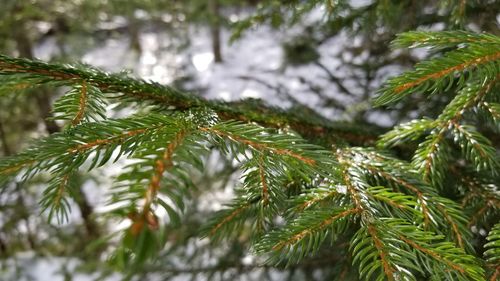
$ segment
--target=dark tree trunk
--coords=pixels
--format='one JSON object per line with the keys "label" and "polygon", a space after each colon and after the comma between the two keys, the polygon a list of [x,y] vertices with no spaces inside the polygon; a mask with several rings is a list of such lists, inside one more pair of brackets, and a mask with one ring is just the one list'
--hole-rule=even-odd
{"label": "dark tree trunk", "polygon": [[[35,97],[39,112],[48,133],[51,134],[60,131],[59,126],[53,121],[49,119],[52,115],[51,113],[50,96],[48,92],[45,88],[41,88],[38,93],[36,93]],[[13,36],[16,43],[19,54],[22,57],[34,59],[32,43],[27,34],[27,30],[25,27],[23,22],[18,22],[14,27],[13,32]]]}
{"label": "dark tree trunk", "polygon": [[140,36],[139,38],[140,32],[140,22],[136,19],[134,15],[132,14],[129,18],[128,30],[130,38],[130,48],[131,48],[139,54],[141,54],[142,50],[142,48],[140,42]]}
{"label": "dark tree trunk", "polygon": [[6,156],[11,155],[11,151],[10,147],[8,143],[6,132],[5,132],[3,124],[3,120],[0,119],[0,139],[2,143],[2,145],[3,155]]}
{"label": "dark tree trunk", "polygon": [[[42,119],[46,128],[47,133],[51,134],[61,131],[60,127],[51,119],[52,115],[51,108],[50,95],[46,88],[42,88],[36,93],[35,97],[40,116]],[[13,37],[16,43],[19,54],[22,57],[32,59],[34,58],[33,51],[33,47],[30,39],[27,34],[27,29],[24,24],[24,22],[17,22],[13,31]],[[80,210],[89,237],[98,237],[99,234],[97,226],[92,217],[93,210],[80,187],[77,191],[79,194],[78,199],[76,202]]]}
{"label": "dark tree trunk", "polygon": [[93,207],[89,203],[82,189],[78,188],[76,192],[75,200],[78,206],[81,213],[81,216],[84,222],[85,229],[89,238],[98,238],[99,234],[99,228],[93,217]]}
{"label": "dark tree trunk", "polygon": [[223,62],[221,48],[221,33],[220,22],[219,5],[218,0],[208,0],[208,5],[210,16],[210,25],[212,41],[212,49],[214,57],[214,61],[217,63]]}

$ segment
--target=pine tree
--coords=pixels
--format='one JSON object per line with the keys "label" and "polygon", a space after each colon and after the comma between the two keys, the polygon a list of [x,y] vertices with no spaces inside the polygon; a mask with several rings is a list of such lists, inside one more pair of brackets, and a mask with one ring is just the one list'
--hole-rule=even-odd
{"label": "pine tree", "polygon": [[[1,92],[45,85],[69,90],[54,103],[54,119],[65,123],[64,130],[37,141],[18,155],[1,159],[0,176],[4,185],[17,176],[27,181],[40,174],[51,174],[40,203],[51,219],[66,220],[68,215],[69,200],[75,200],[75,175],[80,172],[93,170],[123,158],[130,159],[112,190],[110,216],[131,222],[130,227],[121,233],[121,244],[115,247],[112,259],[117,265],[139,264],[154,256],[165,243],[165,229],[155,213],[162,207],[169,215],[169,224],[181,224],[184,199],[193,189],[190,175],[195,170],[204,171],[207,154],[215,148],[229,159],[238,161],[243,179],[234,199],[226,208],[214,215],[200,232],[216,242],[250,230],[254,253],[268,257],[268,264],[291,266],[313,256],[328,244],[343,254],[345,261],[355,266],[361,280],[495,280],[498,276],[498,226],[492,227],[499,219],[498,191],[499,173],[498,149],[492,141],[499,129],[500,108],[498,91],[500,40],[497,36],[460,31],[436,32],[418,32],[401,33],[392,46],[400,48],[430,47],[445,54],[419,63],[412,70],[387,81],[375,101],[376,106],[391,105],[409,95],[438,95],[447,89],[454,88],[456,95],[436,119],[424,118],[399,125],[379,138],[375,149],[357,128],[348,128],[317,122],[308,117],[249,103],[237,104],[208,100],[164,86],[118,74],[109,74],[86,65],[64,65],[0,56]],[[106,107],[110,104],[124,105],[137,104],[143,108],[139,113],[120,119],[107,118]],[[408,146],[415,151],[411,161],[399,160],[386,148]],[[483,250],[473,241],[471,229],[492,229]],[[454,194],[449,199],[442,194]]]}

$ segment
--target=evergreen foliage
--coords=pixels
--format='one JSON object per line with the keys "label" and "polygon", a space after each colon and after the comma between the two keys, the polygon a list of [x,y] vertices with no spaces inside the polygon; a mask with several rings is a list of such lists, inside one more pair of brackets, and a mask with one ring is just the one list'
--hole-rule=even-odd
{"label": "evergreen foliage", "polygon": [[[43,85],[68,89],[54,104],[54,118],[66,125],[64,130],[37,141],[18,155],[0,160],[0,182],[7,183],[17,176],[26,181],[40,174],[50,174],[40,204],[50,217],[63,221],[68,217],[69,200],[75,200],[74,175],[121,161],[127,162],[112,190],[109,215],[130,222],[130,226],[121,232],[121,244],[115,247],[111,260],[121,268],[144,263],[166,244],[165,225],[158,220],[157,211],[162,207],[168,215],[168,224],[181,225],[186,199],[194,188],[190,175],[195,170],[204,171],[208,152],[216,149],[229,159],[237,161],[243,178],[233,201],[211,218],[201,231],[201,235],[217,242],[236,236],[244,229],[251,233],[253,251],[268,258],[268,264],[291,266],[317,254],[327,243],[351,254],[345,258],[357,268],[359,279],[367,280],[495,280],[499,273],[499,225],[493,226],[499,219],[499,151],[486,133],[498,131],[499,119],[500,40],[497,36],[460,31],[434,32],[418,32],[402,33],[394,42],[394,47],[429,47],[447,52],[415,65],[415,69],[391,79],[381,89],[375,103],[379,106],[392,104],[410,95],[437,95],[452,88],[457,94],[436,119],[425,118],[400,125],[383,135],[377,142],[378,148],[369,147],[357,128],[342,128],[273,108],[208,100],[151,82],[133,79],[123,74],[109,74],[85,65],[66,65],[0,56],[1,93]],[[107,118],[106,109],[109,105],[141,105],[141,112],[124,118]],[[473,243],[471,229],[492,228],[483,258]],[[400,160],[384,149],[403,145],[416,145],[412,161]],[[489,120],[484,128],[474,125],[483,117]],[[453,190],[454,198],[445,198],[443,190]]]}

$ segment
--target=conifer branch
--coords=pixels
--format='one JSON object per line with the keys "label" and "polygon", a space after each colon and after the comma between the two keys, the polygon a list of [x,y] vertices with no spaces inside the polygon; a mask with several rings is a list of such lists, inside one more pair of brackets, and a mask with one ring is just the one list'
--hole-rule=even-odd
{"label": "conifer branch", "polygon": [[288,265],[295,263],[310,254],[316,253],[325,239],[330,236],[332,240],[336,238],[338,234],[346,230],[352,217],[362,211],[351,205],[347,205],[342,207],[326,208],[315,210],[306,210],[284,227],[270,232],[264,235],[255,246],[256,253],[270,253],[271,255],[268,261],[269,262],[278,264],[284,262]]}
{"label": "conifer branch", "polygon": [[238,120],[246,122],[256,122],[266,127],[281,128],[291,128],[307,138],[320,138],[330,142],[347,141],[354,144],[360,144],[374,141],[380,131],[366,128],[361,129],[356,127],[349,128],[348,124],[340,124],[336,125],[329,121],[321,122],[311,121],[307,116],[287,112],[277,108],[266,107],[261,104],[255,105],[249,103],[237,104],[215,101],[208,101],[196,96],[183,93],[170,87],[134,79],[121,75],[109,74],[87,66],[68,66],[8,57],[0,54],[0,75],[15,75],[24,74],[44,78],[39,81],[35,80],[36,84],[46,83],[48,77],[54,83],[62,83],[69,85],[83,81],[97,88],[104,93],[121,93],[121,102],[136,101],[145,103],[149,102],[165,108],[175,107],[178,111],[205,107],[214,110],[221,120]]}
{"label": "conifer branch", "polygon": [[339,160],[339,162],[342,166],[342,178],[345,184],[346,184],[347,190],[353,201],[356,208],[363,211],[366,209],[359,193],[357,187],[355,187],[351,180],[351,176],[348,169],[352,168],[352,162],[348,160],[348,159],[341,150],[337,150],[337,156]]}
{"label": "conifer branch", "polygon": [[441,115],[437,119],[443,122],[440,127],[446,127],[453,122],[458,122],[462,119],[465,112],[477,106],[483,102],[487,94],[491,93],[493,88],[500,80],[500,74],[492,79],[486,79],[483,81],[475,81],[461,90],[457,96],[448,104]]}
{"label": "conifer branch", "polygon": [[267,182],[263,165],[263,162],[262,155],[260,159],[259,157],[259,161],[258,166],[260,179],[262,187],[262,195],[261,195],[263,203],[263,206],[266,206],[269,202],[269,190]]}
{"label": "conifer branch", "polygon": [[500,266],[498,266],[496,267],[494,272],[489,280],[490,281],[495,281],[499,279],[500,275]]}
{"label": "conifer branch", "polygon": [[374,166],[368,165],[365,162],[359,163],[372,174],[379,175],[386,180],[390,182],[393,182],[409,190],[414,193],[417,199],[418,205],[420,206],[424,222],[424,226],[430,226],[430,218],[431,216],[428,207],[429,203],[427,198],[422,191],[414,185],[400,177],[396,177],[385,171],[378,168]]}
{"label": "conifer branch", "polygon": [[460,125],[454,121],[452,124],[455,130],[455,141],[461,146],[464,156],[472,162],[478,171],[484,170],[491,171],[494,175],[500,167],[500,165],[497,159],[497,154],[495,148],[493,148],[490,141],[479,133],[475,131],[472,127],[464,125]]}
{"label": "conifer branch", "polygon": [[435,252],[430,248],[424,247],[402,235],[398,237],[406,243],[411,246],[415,249],[423,253],[424,253],[438,261],[440,261],[444,263],[451,268],[461,273],[465,273],[466,271],[463,267],[456,263],[444,257],[439,253]]}
{"label": "conifer branch", "polygon": [[[415,201],[413,196],[406,195],[398,192],[394,192],[387,188],[378,186],[376,187],[372,187],[368,189],[368,195],[377,201],[383,202],[389,205],[402,211],[409,211],[413,213],[415,212],[414,206],[416,206]],[[420,214],[418,211],[415,213]]]}
{"label": "conifer branch", "polygon": [[484,214],[491,206],[490,207],[490,202],[487,202],[485,205],[474,213],[473,213],[467,226],[470,227],[474,226]]}
{"label": "conifer branch", "polygon": [[35,163],[36,162],[34,159],[30,159],[28,160],[23,160],[13,164],[12,165],[8,164],[3,167],[0,168],[0,174],[3,175],[7,175],[18,172],[18,171]]}
{"label": "conifer branch", "polygon": [[434,32],[430,31],[411,31],[398,34],[395,40],[390,44],[394,48],[420,48],[424,47],[441,48],[445,48],[454,47],[461,44],[468,44],[472,43],[479,44],[500,44],[499,38],[493,35],[484,33],[478,33],[456,30],[452,31],[438,31]]}
{"label": "conifer branch", "polygon": [[[457,81],[459,88],[470,80],[477,76],[487,79],[495,79],[499,74],[498,62],[500,61],[500,51],[498,42],[491,42],[494,44],[470,43],[465,47],[446,53],[444,57],[434,59],[417,64],[414,71],[411,71],[397,77],[390,79],[380,91],[375,103],[378,106],[384,105],[395,102],[401,99],[405,96],[413,92],[436,92],[452,86],[455,81],[455,74],[462,74],[470,71],[470,75],[461,75]],[[412,40],[415,36],[411,35],[399,38],[397,45],[411,44],[416,43]],[[440,46],[437,40],[428,40],[426,45]],[[441,39],[449,38],[450,33],[442,35]],[[462,35],[460,32],[452,35],[458,37]]]}
{"label": "conifer branch", "polygon": [[385,275],[390,281],[395,280],[394,277],[395,270],[389,263],[387,259],[388,253],[387,253],[383,244],[379,238],[377,232],[376,228],[371,225],[370,224],[367,228],[368,232],[372,238],[375,246],[379,253],[380,258],[383,266],[383,270],[385,274]]}
{"label": "conifer branch", "polygon": [[492,117],[496,122],[500,122],[500,104],[496,103],[491,103],[484,101],[479,105],[484,108],[490,113]]}
{"label": "conifer branch", "polygon": [[443,78],[451,73],[464,71],[465,69],[490,62],[492,62],[500,59],[500,52],[497,51],[493,53],[477,57],[471,58],[457,65],[451,66],[442,70],[432,73],[424,75],[414,80],[395,87],[394,91],[398,94],[422,84],[430,80],[434,80]]}
{"label": "conifer branch", "polygon": [[212,236],[222,227],[234,219],[242,212],[250,206],[248,203],[235,209],[227,216],[221,221],[214,226],[210,231],[210,235]]}
{"label": "conifer branch", "polygon": [[311,235],[316,232],[319,231],[328,226],[333,222],[337,220],[348,216],[352,214],[358,213],[362,210],[355,208],[351,208],[353,209],[348,209],[326,219],[319,222],[312,226],[297,233],[296,233],[287,240],[278,243],[272,247],[272,251],[278,251],[285,247],[292,245],[303,239],[307,236]]}
{"label": "conifer branch", "polygon": [[132,130],[122,134],[103,139],[96,139],[86,143],[77,145],[68,149],[68,153],[81,153],[93,148],[110,144],[115,143],[120,143],[129,138],[142,134],[146,133],[148,131],[154,130],[160,128],[158,127],[156,128],[140,129]]}
{"label": "conifer branch", "polygon": [[[67,195],[72,198],[72,173],[88,163],[89,170],[125,156],[133,160],[118,177],[109,202],[117,207],[110,212],[122,218],[128,215],[132,223],[116,256],[140,262],[162,247],[165,240],[155,213],[157,207],[163,207],[174,225],[182,220],[178,213],[185,209],[185,199],[192,186],[191,173],[193,169],[204,170],[204,156],[212,149],[218,149],[223,155],[239,161],[243,181],[230,205],[218,212],[204,227],[204,235],[216,240],[249,231],[257,240],[253,247],[257,253],[270,253],[270,262],[292,264],[318,252],[327,238],[333,242],[356,232],[350,241],[337,247],[344,249],[347,243],[362,280],[414,280],[431,276],[437,280],[485,280],[484,273],[477,260],[464,251],[472,249],[469,226],[481,223],[499,210],[495,186],[488,192],[485,182],[496,182],[498,163],[496,147],[476,129],[464,123],[470,113],[482,112],[498,121],[496,90],[500,79],[498,38],[492,35],[461,32],[435,33],[418,32],[400,36],[394,44],[402,46],[429,46],[441,50],[455,48],[443,56],[417,65],[416,70],[389,80],[377,101],[378,105],[393,102],[412,92],[436,92],[456,86],[459,92],[435,120],[426,118],[401,125],[382,137],[378,146],[390,147],[427,136],[417,149],[410,165],[370,148],[338,148],[333,152],[307,142],[296,133],[315,142],[329,145],[340,136],[353,143],[365,141],[374,135],[351,131],[352,127],[331,125],[325,120],[264,106],[258,101],[228,103],[208,100],[153,83],[105,73],[85,66],[66,66],[0,56],[0,82],[0,92],[12,86],[25,89],[25,83],[71,87],[70,91],[61,97],[54,105],[55,118],[69,122],[69,129],[41,140],[17,156],[0,161],[0,181],[24,170],[24,179],[40,172],[49,172],[52,178],[41,202],[43,209],[51,208],[48,216],[66,217],[69,206]],[[488,177],[480,183],[466,182],[459,177],[457,193],[470,207],[467,211],[475,212],[469,221],[456,202],[440,196],[435,187],[443,186],[449,162],[465,171]],[[111,98],[121,103],[139,102],[154,106],[155,113],[112,120],[106,119],[105,104]],[[485,255],[497,272],[498,232],[492,229]],[[461,153],[449,142],[449,138],[461,147]],[[275,222],[278,216],[286,218],[284,224]],[[479,184],[479,190],[467,194],[467,189],[473,189]],[[468,161],[457,161],[457,155],[461,155]]]}
{"label": "conifer branch", "polygon": [[177,133],[172,141],[168,145],[166,149],[165,149],[161,158],[156,160],[153,168],[154,172],[147,190],[145,194],[145,202],[143,208],[143,214],[148,214],[150,210],[152,204],[160,188],[160,183],[162,178],[165,171],[173,167],[173,162],[172,158],[176,148],[177,148],[185,137],[187,133],[185,130],[182,130]]}
{"label": "conifer branch", "polygon": [[438,203],[437,205],[436,203],[436,208],[443,214],[444,218],[446,221],[451,227],[453,235],[456,240],[459,247],[461,248],[465,248],[465,247],[462,236],[463,235],[454,219],[449,215],[445,207]]}
{"label": "conifer branch", "polygon": [[491,264],[496,267],[497,270],[500,266],[500,223],[496,223],[490,231],[486,239],[487,239],[488,243],[486,243],[484,247],[485,247],[486,251],[485,250],[484,255],[486,258],[487,262]]}
{"label": "conifer branch", "polygon": [[325,201],[338,195],[341,195],[338,190],[334,188],[330,190],[322,190],[318,188],[316,188],[304,196],[299,197],[299,198],[296,202],[297,204],[296,211],[300,212],[305,210],[321,202]]}
{"label": "conifer branch", "polygon": [[202,131],[209,132],[221,137],[228,138],[239,143],[246,145],[260,151],[265,150],[281,155],[289,156],[297,159],[309,165],[315,165],[316,161],[313,159],[304,156],[287,149],[274,147],[272,144],[259,142],[255,140],[246,139],[246,138],[239,136],[214,128],[203,128],[203,127],[199,129]]}
{"label": "conifer branch", "polygon": [[[419,180],[420,176],[416,174],[405,164],[401,162],[382,155],[370,150],[367,151],[358,148],[350,150],[357,153],[352,156],[358,159],[358,161],[351,164],[359,167],[361,171],[366,171],[365,173],[376,178],[379,177],[385,181],[377,183],[379,184],[393,186],[394,192],[385,194],[379,193],[381,195],[388,196],[385,201],[392,200],[391,197],[395,198],[406,207],[419,206],[419,215],[423,218],[424,228],[427,229],[431,228],[435,231],[441,232],[444,228],[451,227],[451,235],[460,247],[465,247],[464,238],[467,239],[470,233],[466,227],[465,216],[461,213],[458,205],[451,201],[439,196],[433,188]],[[405,197],[397,196],[401,186],[406,193],[414,194],[417,200],[413,202],[404,200]],[[378,192],[384,192],[385,188],[381,187],[372,187],[368,189],[368,195],[376,197]],[[361,156],[366,160],[360,160]],[[392,213],[387,215],[395,216]],[[388,166],[390,170],[386,168]]]}
{"label": "conifer branch", "polygon": [[48,216],[49,223],[55,215],[58,222],[61,223],[69,220],[68,214],[70,210],[70,206],[66,195],[71,195],[72,191],[70,190],[73,188],[70,184],[72,173],[71,171],[57,176],[53,178],[46,190],[42,193],[42,198],[39,202],[42,208],[42,213],[49,209]]}
{"label": "conifer branch", "polygon": [[420,171],[422,172],[422,178],[427,182],[439,186],[443,179],[445,167],[444,165],[447,161],[449,153],[449,149],[447,144],[443,142],[447,129],[446,127],[440,127],[433,133],[428,136],[425,141],[420,144],[419,145],[412,160],[413,165]]}
{"label": "conifer branch", "polygon": [[85,113],[86,106],[87,100],[87,83],[84,81],[82,81],[80,92],[79,107],[78,111],[71,123],[74,126],[80,123]]}
{"label": "conifer branch", "polygon": [[409,140],[415,140],[428,130],[433,129],[423,142],[418,147],[414,155],[412,162],[422,173],[423,179],[439,187],[444,179],[447,160],[451,149],[446,141],[446,136],[450,133],[454,136],[453,140],[462,148],[463,155],[474,164],[477,170],[487,170],[494,174],[499,166],[498,161],[496,161],[495,149],[491,146],[491,142],[479,133],[473,130],[470,126],[462,125],[459,123],[467,111],[479,106],[483,103],[486,97],[493,89],[498,82],[500,77],[498,75],[491,79],[487,79],[473,82],[460,91],[459,93],[446,107],[436,120],[429,120],[425,119],[404,124],[385,134],[379,142],[379,146],[392,146],[397,145]]}

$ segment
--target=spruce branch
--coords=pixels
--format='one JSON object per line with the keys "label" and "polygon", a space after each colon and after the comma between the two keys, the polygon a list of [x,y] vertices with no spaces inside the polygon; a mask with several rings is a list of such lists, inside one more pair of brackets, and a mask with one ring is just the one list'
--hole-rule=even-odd
{"label": "spruce branch", "polygon": [[267,261],[274,264],[279,264],[285,262],[287,266],[295,263],[307,256],[317,252],[324,241],[330,234],[332,240],[346,229],[349,221],[349,217],[360,213],[360,210],[352,206],[347,206],[340,208],[324,208],[316,210],[308,210],[301,213],[300,216],[281,229],[269,232],[254,246],[257,253],[271,253],[271,257]]}
{"label": "spruce branch", "polygon": [[155,161],[153,167],[154,173],[151,178],[150,183],[145,194],[145,201],[143,209],[143,213],[148,213],[159,189],[160,189],[160,183],[163,176],[164,172],[174,166],[173,159],[173,155],[176,149],[181,143],[186,136],[187,132],[185,130],[181,130],[176,133],[172,141],[168,144],[161,157]]}
{"label": "spruce branch", "polygon": [[310,120],[307,115],[290,113],[277,108],[267,107],[261,104],[243,103],[229,103],[217,101],[208,101],[197,96],[183,93],[171,87],[128,77],[122,74],[109,74],[85,65],[69,65],[51,64],[43,62],[9,57],[0,55],[0,76],[15,77],[20,84],[25,83],[20,77],[20,73],[33,78],[33,83],[39,84],[52,83],[59,85],[74,85],[86,80],[87,86],[92,85],[108,96],[112,94],[119,94],[118,99],[113,95],[114,101],[150,103],[165,108],[175,108],[179,110],[184,110],[196,108],[209,108],[216,112],[221,120],[239,120],[245,122],[256,122],[266,127],[283,128],[290,128],[299,133],[304,137],[314,139],[319,137],[327,142],[340,142],[345,141],[355,144],[360,144],[370,142],[374,140],[379,131],[368,128],[353,127],[343,123],[336,124],[326,120],[318,122]]}
{"label": "spruce branch", "polygon": [[396,209],[396,212],[386,206],[376,206],[376,208],[382,212],[384,216],[391,217],[405,217],[409,220],[414,220],[417,218],[422,216],[422,213],[414,207],[418,206],[417,200],[412,196],[397,192],[394,192],[392,189],[381,186],[369,187],[367,191],[368,196],[373,199],[369,201],[372,205],[377,204],[386,204]]}
{"label": "spruce branch", "polygon": [[470,160],[478,171],[490,171],[494,174],[497,174],[500,164],[497,159],[497,153],[490,141],[478,132],[471,126],[463,125],[453,122],[455,141],[461,148],[462,152],[466,159]]}
{"label": "spruce branch", "polygon": [[413,120],[407,123],[402,124],[397,126],[390,131],[382,135],[377,142],[377,146],[381,148],[397,146],[411,141],[417,141],[421,136],[435,128],[436,121],[428,118],[422,118],[424,119]]}
{"label": "spruce branch", "polygon": [[261,198],[262,196],[263,205],[265,206],[269,204],[269,189],[267,181],[267,177],[265,173],[265,169],[263,165],[263,161],[262,156],[259,160],[258,168],[259,172],[260,180],[262,188],[262,193]]}
{"label": "spruce branch", "polygon": [[412,272],[422,272],[422,269],[417,266],[412,259],[416,258],[410,247],[399,239],[394,239],[394,234],[391,225],[385,223],[382,221],[364,221],[363,227],[358,230],[354,236],[350,247],[353,257],[353,264],[357,265],[360,277],[366,280],[399,280],[401,277],[404,280],[417,280]]}
{"label": "spruce branch", "polygon": [[496,36],[484,33],[478,33],[456,30],[452,31],[438,31],[434,32],[428,31],[413,31],[401,33],[397,35],[396,39],[392,41],[391,46],[394,48],[420,48],[425,47],[438,48],[438,49],[454,47],[465,44],[500,44],[500,39]]}
{"label": "spruce branch", "polygon": [[494,271],[491,276],[491,280],[498,280],[496,279],[500,274],[500,223],[497,223],[490,231],[486,239],[489,242],[485,244],[485,250],[484,255],[488,263],[490,264]]}
{"label": "spruce branch", "polygon": [[429,135],[419,145],[414,155],[412,163],[422,174],[424,179],[436,186],[441,186],[445,177],[448,162],[450,158],[451,149],[449,144],[446,140],[448,135],[451,134],[455,143],[459,145],[465,158],[471,161],[478,171],[485,170],[495,174],[499,166],[495,150],[488,139],[468,125],[462,125],[461,122],[467,112],[479,107],[484,103],[489,94],[493,92],[500,77],[496,76],[492,79],[477,79],[464,87],[445,108],[435,121],[426,119],[418,121],[413,121],[399,126],[382,136],[378,144],[383,147],[389,147],[420,138],[426,131],[431,130]]}
{"label": "spruce branch", "polygon": [[71,174],[66,174],[60,176],[54,177],[47,187],[44,191],[41,199],[39,203],[42,208],[42,212],[49,210],[48,215],[48,221],[50,222],[55,215],[58,223],[67,222],[69,219],[68,213],[71,211],[69,200],[68,202],[67,195],[72,193],[72,189],[75,189],[71,185]]}
{"label": "spruce branch", "polygon": [[313,208],[325,202],[325,204],[335,202],[335,200],[343,200],[345,196],[340,190],[344,187],[342,186],[337,186],[333,185],[327,186],[321,186],[307,190],[302,194],[293,199],[292,205],[295,206],[293,210],[295,212],[301,212],[310,208]]}
{"label": "spruce branch", "polygon": [[500,123],[500,103],[488,103],[490,102],[482,101],[484,102],[480,103],[480,107],[484,109],[486,111],[491,115],[491,117],[495,122]]}
{"label": "spruce branch", "polygon": [[242,197],[235,199],[223,209],[219,211],[210,218],[209,222],[204,225],[200,231],[200,237],[208,237],[216,242],[220,242],[222,239],[237,236],[242,230],[243,224],[250,215],[254,213],[255,205],[246,198]]}
{"label": "spruce branch", "polygon": [[[441,237],[420,231],[411,225],[399,222],[393,225],[398,229],[398,238],[417,251],[420,255],[424,254],[421,258],[426,259],[425,266],[432,268],[431,272],[437,276],[441,276],[450,280],[484,280],[484,271],[479,265],[478,261],[472,256],[466,254],[462,249],[455,247],[452,243],[446,242],[433,242]],[[429,263],[429,259],[439,262],[441,266]],[[435,243],[432,247],[431,243]],[[453,271],[448,270],[453,268]]]}
{"label": "spruce branch", "polygon": [[[309,165],[313,165],[316,163],[314,159],[304,156],[289,149],[285,148],[277,147],[272,143],[266,143],[261,141],[257,139],[252,139],[239,136],[241,135],[234,134],[230,132],[220,130],[212,127],[213,128],[200,128],[200,130],[209,132],[214,134],[220,137],[227,138],[238,143],[243,144],[256,150],[261,151],[266,150],[272,153],[280,155],[289,156],[305,163]],[[242,130],[239,128],[237,128],[238,124],[234,123],[233,128],[237,130]],[[229,125],[233,125],[233,124],[226,124]]]}
{"label": "spruce branch", "polygon": [[54,110],[53,108],[54,115],[53,119],[58,120],[65,120],[70,121],[70,126],[73,127],[83,122],[98,121],[106,118],[106,110],[105,108],[106,104],[104,94],[97,88],[88,84],[84,79],[81,84],[73,86],[73,89],[64,95],[54,103]]}
{"label": "spruce branch", "polygon": [[[382,242],[376,228],[372,225],[367,226],[367,232],[371,237],[375,247],[378,252],[385,276],[391,281],[396,280],[394,279],[395,267],[391,266],[388,260],[388,253]],[[360,275],[363,276],[366,270],[360,269]],[[366,279],[370,278],[370,272],[366,272]],[[373,266],[370,271],[373,272]],[[356,256],[356,252],[352,254]],[[356,263],[356,260],[352,261]],[[360,268],[363,268],[361,264]]]}
{"label": "spruce branch", "polygon": [[[392,188],[392,193],[386,193],[386,196],[393,197],[398,197],[400,193],[413,195],[416,200],[412,203],[406,200],[407,207],[415,205],[420,214],[410,213],[384,209],[380,205],[377,209],[386,214],[393,214],[399,217],[419,221],[423,217],[423,225],[425,229],[429,229],[435,232],[450,235],[459,247],[469,249],[473,248],[469,243],[471,234],[467,227],[467,217],[462,211],[460,206],[451,200],[439,196],[435,189],[421,180],[421,175],[415,172],[408,164],[377,152],[369,149],[355,148],[350,148],[351,158],[344,158],[344,161],[349,161],[349,165],[358,167],[358,173],[373,178],[380,187],[369,187],[367,195],[372,197],[377,191],[384,192],[389,191],[388,187]],[[396,202],[392,202],[392,206],[401,207]],[[373,204],[374,200],[368,200],[369,204]],[[402,197],[406,199],[410,199],[410,197]]]}
{"label": "spruce branch", "polygon": [[[208,100],[153,83],[132,79],[124,75],[109,74],[82,65],[66,66],[0,56],[0,80],[10,81],[1,91],[13,86],[21,90],[28,88],[24,82],[71,87],[55,104],[56,117],[69,122],[69,128],[34,143],[30,148],[16,156],[0,160],[0,180],[8,180],[16,174],[23,174],[26,180],[43,171],[52,175],[41,202],[43,210],[49,210],[49,217],[66,218],[72,191],[72,174],[82,168],[93,169],[123,158],[131,160],[118,177],[109,202],[115,207],[110,213],[121,219],[129,218],[131,224],[112,258],[124,266],[130,261],[142,262],[162,248],[166,241],[165,229],[157,215],[158,208],[164,208],[172,225],[181,223],[186,200],[194,186],[191,178],[194,170],[204,171],[205,156],[211,149],[218,149],[224,156],[237,161],[242,175],[235,198],[203,227],[202,235],[217,241],[243,234],[251,237],[255,252],[269,255],[269,262],[290,265],[317,253],[326,241],[333,243],[355,232],[350,242],[335,246],[351,251],[353,264],[357,265],[360,277],[365,280],[417,280],[424,277],[433,280],[485,280],[479,261],[468,253],[472,249],[470,228],[499,210],[495,187],[488,189],[481,182],[475,194],[466,195],[466,190],[476,188],[475,180],[464,182],[458,177],[457,194],[473,213],[470,219],[457,203],[441,196],[436,187],[444,185],[448,170],[457,166],[477,176],[488,175],[484,182],[495,182],[498,153],[490,140],[467,123],[469,114],[482,111],[496,119],[499,50],[497,37],[490,35],[475,35],[464,32],[432,33],[421,32],[403,35],[394,43],[403,46],[430,46],[440,49],[455,48],[444,56],[417,65],[416,70],[390,80],[378,100],[379,105],[393,102],[414,91],[437,92],[456,85],[459,92],[435,120],[426,118],[400,125],[379,140],[379,147],[390,147],[425,138],[419,145],[411,163],[398,160],[371,148],[350,147],[328,150],[303,139],[320,137],[330,140],[351,131],[339,129],[322,121],[310,121],[309,117],[267,107],[257,102],[228,103]],[[120,119],[105,119],[105,106],[110,98],[121,103],[139,102],[154,106],[154,112]],[[496,258],[495,230],[490,233],[486,254],[489,263]],[[367,136],[363,133],[354,133],[355,140],[353,144]],[[457,154],[469,161],[457,161]],[[451,140],[461,147],[460,151],[453,146]]]}
{"label": "spruce branch", "polygon": [[488,226],[489,217],[490,218],[494,219],[500,215],[500,194],[498,194],[498,186],[492,183],[488,183],[470,176],[465,176],[460,178],[461,183],[467,193],[462,199],[462,207],[467,209],[467,211],[471,214],[467,225],[469,228],[474,226],[479,227],[483,227]]}
{"label": "spruce branch", "polygon": [[427,182],[437,187],[441,187],[445,177],[447,164],[450,158],[451,150],[448,143],[444,140],[447,132],[447,128],[443,127],[438,127],[431,134],[426,137],[425,141],[420,143],[412,159],[412,163],[422,175],[422,178]]}
{"label": "spruce branch", "polygon": [[[375,101],[376,106],[386,105],[397,101],[403,98],[408,94],[417,92],[424,93],[428,92],[435,93],[450,87],[457,81],[459,88],[472,78],[479,77],[490,80],[496,78],[499,74],[500,45],[497,41],[491,44],[475,43],[468,43],[466,47],[457,49],[446,53],[443,57],[433,59],[419,63],[415,67],[414,71],[407,72],[386,82],[385,86],[379,91],[379,95]],[[410,36],[404,40],[411,39],[408,41],[402,41],[410,43],[412,38],[414,37]],[[459,33],[455,38],[459,40],[462,34]],[[460,78],[455,82],[456,75]],[[434,41],[433,46],[439,45]],[[401,39],[397,44],[401,45]],[[427,45],[431,44],[429,40]]]}

